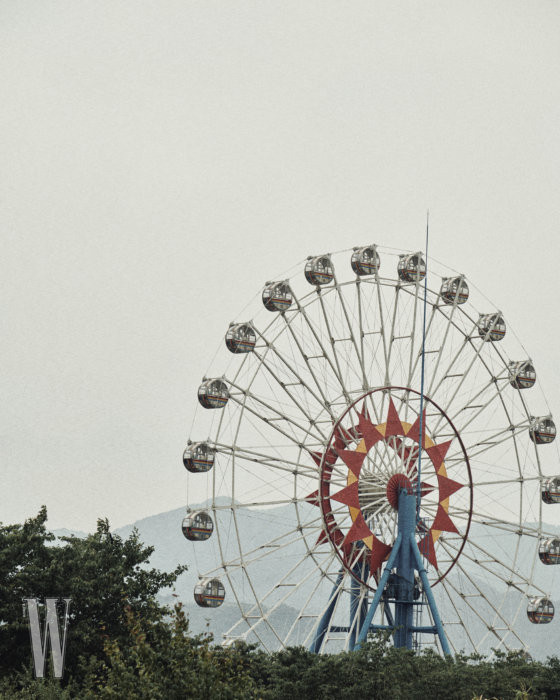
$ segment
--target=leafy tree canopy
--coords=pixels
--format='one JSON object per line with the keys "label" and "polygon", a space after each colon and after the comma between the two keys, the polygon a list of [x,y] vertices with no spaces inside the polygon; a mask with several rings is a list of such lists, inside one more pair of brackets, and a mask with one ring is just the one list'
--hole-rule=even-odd
{"label": "leafy tree canopy", "polygon": [[[148,566],[152,548],[144,546],[134,532],[126,541],[110,533],[108,521],[99,519],[96,532],[85,538],[65,537],[58,541],[45,528],[47,514],[45,508],[22,525],[0,526],[0,698],[93,698],[231,700],[256,697],[262,700],[335,699],[425,700],[430,697],[445,700],[515,700],[560,698],[560,662],[556,656],[543,663],[533,661],[518,653],[495,653],[490,659],[474,656],[440,657],[431,650],[418,654],[393,647],[386,637],[373,638],[357,652],[318,656],[300,647],[269,654],[242,643],[226,649],[213,645],[210,635],[190,635],[187,618],[179,602],[172,611],[158,603],[157,594],[163,588],[172,586],[185,567],[166,574]],[[33,679],[28,623],[22,613],[22,597],[72,597],[64,679]]]}

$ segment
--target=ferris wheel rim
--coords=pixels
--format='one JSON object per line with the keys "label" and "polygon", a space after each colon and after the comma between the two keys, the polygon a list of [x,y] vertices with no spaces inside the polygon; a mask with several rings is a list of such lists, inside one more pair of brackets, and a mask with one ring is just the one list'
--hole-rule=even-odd
{"label": "ferris wheel rim", "polygon": [[[452,428],[464,454],[468,477],[469,501],[469,513],[466,527],[462,539],[462,543],[451,564],[431,585],[434,586],[441,582],[455,566],[467,542],[472,520],[473,504],[473,493],[474,487],[469,457],[462,439],[455,425],[439,405],[427,395],[424,399],[438,410]],[[420,392],[409,387],[387,385],[370,389],[347,406],[334,425],[332,429],[319,465],[320,481],[324,481],[322,476],[326,463],[329,446],[340,427],[342,421],[361,401],[378,392],[389,393],[393,390],[413,393],[420,397]],[[341,555],[339,549],[331,538],[332,531],[325,519],[325,509],[322,504],[332,513],[330,498],[322,495],[322,491],[320,487],[318,492],[321,505],[322,519],[325,530],[341,563],[352,577],[361,584],[373,591],[377,590],[355,574],[352,569],[348,568]]]}
{"label": "ferris wheel rim", "polygon": [[[468,537],[471,531],[471,523],[475,522],[474,517],[473,501],[474,497],[474,489],[478,483],[474,482],[471,467],[469,450],[467,450],[460,431],[455,424],[454,419],[451,417],[449,408],[443,409],[440,404],[440,398],[437,402],[428,395],[426,398],[444,417],[448,424],[452,427],[459,444],[467,459],[469,478],[469,501],[468,528],[462,541],[461,549],[454,559],[452,564],[445,573],[445,577],[456,564],[466,546]],[[327,288],[320,287],[304,295],[301,300],[305,299],[306,303],[300,306],[299,300],[297,301],[298,309],[294,309],[290,312],[295,318],[300,316],[300,312],[306,310],[313,299],[315,290],[317,294],[316,298],[322,306],[324,298],[331,295],[342,300],[344,299],[341,290],[342,286],[349,289],[359,290],[364,286],[358,283],[362,281],[358,278],[350,281],[339,282],[335,276],[334,281],[334,285]],[[514,461],[519,474],[522,475],[527,471],[527,467],[522,462],[522,457],[517,452],[518,436],[524,428],[524,424],[520,424],[519,430],[512,436],[514,440],[510,441],[508,436],[507,446],[515,446],[516,453],[514,457]],[[454,305],[452,314],[442,312],[443,319],[439,326],[444,324],[453,336],[457,330],[464,334],[463,330],[451,322],[453,314],[458,307],[467,318],[469,316],[464,309]],[[408,385],[401,386],[393,383],[382,386],[373,387],[368,387],[368,394],[392,388],[398,390],[409,393],[412,392],[417,394],[419,393]],[[404,289],[408,292],[412,292],[412,286],[416,287],[419,285],[402,285],[397,281],[395,286],[395,280],[387,277],[384,281],[384,286],[400,289]],[[500,359],[500,365],[507,370],[507,360],[502,356],[502,352],[497,344],[492,343],[487,346]],[[517,510],[518,515],[514,517],[514,512],[512,508],[510,521],[505,516],[500,522],[504,525],[514,525],[513,520],[517,517],[518,521],[522,521],[523,507]],[[240,405],[240,412],[237,423],[237,435],[239,434],[239,429],[244,417],[247,400],[247,394]],[[294,503],[297,521],[299,525],[300,523],[298,504],[306,500],[298,497],[295,491],[296,486],[294,482],[294,498],[288,502]],[[540,533],[544,532],[542,524],[542,504],[538,498],[539,504],[539,510],[538,517],[534,520],[538,521],[537,534],[531,536],[536,538]],[[253,377],[250,384],[254,381],[258,374],[263,371],[264,365],[261,358],[254,368],[249,374]],[[527,571],[527,579],[525,579],[527,586],[531,585],[534,586],[533,577],[534,579],[534,568],[536,553],[532,558],[532,562],[531,571]],[[277,317],[283,319],[282,323],[286,320],[286,327],[292,331],[296,328],[295,323],[292,324],[289,320],[289,314],[280,311]],[[542,478],[542,474],[541,463],[538,451],[535,444],[534,449],[535,463],[539,473],[539,478]],[[500,391],[495,395],[499,397],[499,402],[505,415],[509,418],[509,410],[505,403]],[[525,399],[525,395],[520,392],[515,393],[520,399],[526,416],[530,415]],[[517,565],[513,563],[509,565],[496,559],[496,563],[506,568],[513,573],[513,567]],[[241,562],[247,551],[245,544],[240,544],[239,551]],[[477,509],[479,518],[487,518],[486,509],[486,504],[482,510]],[[263,337],[268,328],[274,326],[274,318],[270,323],[266,325],[266,329],[261,334],[256,328],[258,336]],[[433,315],[439,317],[437,301],[435,303],[431,303]],[[517,562],[519,554],[519,538],[517,538],[516,550],[513,559]],[[333,343],[333,347],[328,349],[334,354],[333,361],[336,361],[338,348],[335,348]],[[507,474],[504,473],[504,478],[503,483],[508,484],[515,485],[513,479],[506,479]],[[234,468],[231,475],[232,481],[232,491],[235,492],[234,486],[235,474],[236,469]],[[363,391],[353,402],[352,406],[359,402],[364,395]],[[357,309],[353,309],[350,301],[350,307],[353,317],[353,322],[356,322],[355,314]],[[304,418],[312,424],[313,422],[313,414],[311,413]],[[239,443],[236,437],[232,444],[234,449],[239,448]],[[272,346],[274,350],[279,334],[275,334],[274,340],[272,342]],[[229,558],[222,554],[220,557],[223,564],[227,562]],[[430,290],[433,299],[437,299],[438,295],[437,291]],[[322,404],[328,411],[326,400],[324,403],[319,400],[317,404],[320,408]],[[240,364],[244,365],[245,361],[249,362],[250,354],[242,358],[244,362]],[[491,369],[483,362],[484,365],[491,378],[492,374]],[[233,502],[233,494],[232,496],[232,509],[235,513],[238,508]],[[495,524],[482,523],[487,527],[491,527],[494,532]],[[238,464],[243,464],[243,458],[240,457],[234,461]],[[243,381],[236,382],[241,390],[244,385]],[[309,549],[307,539],[303,537],[307,550],[311,553]],[[221,439],[227,444],[227,435],[221,436],[220,434]],[[507,385],[506,378],[504,375],[504,382],[501,389],[504,389]],[[462,403],[459,402],[453,410],[457,409],[460,410]],[[485,498],[493,498],[489,490]],[[375,277],[377,278],[377,287],[379,284],[379,277],[376,271]],[[238,375],[241,370],[239,366],[234,374]],[[301,465],[297,464],[296,467],[299,475]],[[238,527],[236,521],[235,530],[239,537]],[[230,579],[231,587],[235,592],[235,586]],[[350,322],[346,319],[352,335],[352,330]],[[215,483],[216,475],[214,471],[212,482]],[[479,367],[475,357],[473,361],[477,367]],[[337,423],[341,421],[342,416],[337,417]],[[437,333],[438,325],[436,322],[434,325]],[[389,312],[391,307],[387,307],[384,311]],[[440,577],[437,582],[443,581],[444,577]],[[350,409],[349,405],[344,412],[347,413]],[[222,414],[219,422],[221,426],[223,416]],[[296,461],[299,463],[303,461],[298,457]],[[328,441],[332,440],[332,430]],[[356,351],[359,358],[359,352],[356,344]],[[350,399],[351,392],[345,396]],[[317,563],[317,566],[322,570],[321,564]],[[218,531],[218,540],[222,540]],[[229,580],[229,574],[226,568],[226,574]],[[213,490],[213,507],[214,505],[214,487]],[[263,448],[266,453],[268,448]],[[385,341],[385,335],[383,335],[383,341]],[[345,375],[345,381],[349,377]],[[488,449],[496,449],[494,446]],[[258,505],[254,503],[246,505]],[[221,433],[220,427],[217,432]],[[378,302],[382,303],[380,297]],[[538,478],[530,476],[531,479]],[[274,380],[279,384],[278,379]],[[245,504],[238,504],[241,507]],[[470,319],[472,320],[474,327],[474,319]],[[495,576],[495,572],[490,572]],[[280,334],[285,331],[281,330]],[[305,450],[302,445],[301,449]],[[503,603],[498,606],[502,607]],[[452,404],[452,400],[448,403]],[[476,460],[480,460],[479,456]],[[337,373],[334,373],[335,378]],[[238,606],[242,609],[241,605]]]}

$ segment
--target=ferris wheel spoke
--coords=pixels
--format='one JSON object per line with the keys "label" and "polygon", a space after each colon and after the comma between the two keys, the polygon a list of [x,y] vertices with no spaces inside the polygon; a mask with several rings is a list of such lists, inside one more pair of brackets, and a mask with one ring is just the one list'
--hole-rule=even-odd
{"label": "ferris wheel spoke", "polygon": [[499,631],[494,624],[490,624],[487,617],[480,611],[479,606],[474,606],[471,602],[472,598],[478,598],[483,600],[493,612],[503,623],[508,631],[514,634],[519,640],[522,645],[523,643],[512,629],[508,622],[501,616],[494,605],[485,595],[482,590],[461,567],[459,567],[470,584],[477,592],[476,594],[466,594],[458,589],[452,581],[447,578],[446,583],[480,621],[487,630],[485,637],[474,647],[475,651],[479,650],[489,633],[493,635],[498,640],[501,646],[504,642],[500,635]]}
{"label": "ferris wheel spoke", "polygon": [[[504,625],[506,630],[513,634],[522,644],[522,641],[513,630],[511,623],[507,621],[500,611],[503,604],[503,601],[499,608],[489,599],[481,587],[465,569],[459,560],[456,565],[456,566],[477,592],[493,612],[495,616],[494,620],[498,620]],[[497,634],[498,631],[494,624],[490,625],[488,620],[486,617],[483,621],[490,632],[494,633],[499,638],[501,643],[503,643],[503,639]],[[454,584],[448,577],[447,579],[448,583],[454,588]],[[524,592],[519,589],[517,589],[523,596]],[[466,600],[465,596],[460,596],[465,600]]]}
{"label": "ferris wheel spoke", "polygon": [[230,456],[234,456],[241,459],[275,469],[287,472],[291,474],[297,473],[310,478],[317,478],[318,468],[311,459],[308,465],[291,460],[284,457],[277,457],[245,447],[227,445],[223,443],[213,443],[219,453]]}
{"label": "ferris wheel spoke", "polygon": [[[277,506],[293,504],[295,502],[293,498],[284,498],[286,499],[266,500],[262,500],[251,502],[244,503],[236,500],[236,507],[241,508],[250,508],[266,506]],[[215,505],[214,508],[215,511],[226,511],[231,510],[231,505]]]}
{"label": "ferris wheel spoke", "polygon": [[377,294],[378,305],[380,317],[380,331],[382,339],[384,359],[385,363],[385,372],[384,381],[385,385],[389,385],[389,368],[388,353],[387,340],[385,332],[385,324],[383,310],[383,305],[380,280],[378,269],[375,272],[375,283]]}
{"label": "ferris wheel spoke", "polygon": [[[399,283],[395,288],[395,293],[393,311],[388,345],[387,356],[386,379],[386,384],[390,385],[390,366],[395,337],[395,326],[397,315],[399,293],[401,286]],[[381,409],[383,412],[383,403]]]}
{"label": "ferris wheel spoke", "polygon": [[355,351],[362,376],[362,387],[365,391],[368,387],[368,382],[364,363],[363,346],[361,353],[358,347],[354,333],[353,327],[351,323],[345,300],[341,290],[341,286],[338,282],[335,275],[334,280],[335,288],[339,298],[348,330],[350,334],[350,338]]}
{"label": "ferris wheel spoke", "polygon": [[315,427],[315,428],[321,435],[324,440],[327,440],[327,436],[323,432],[311,415],[307,413],[303,407],[302,402],[295,397],[289,389],[285,382],[283,382],[268,364],[263,357],[261,358],[255,350],[254,353],[261,361],[262,366],[267,370],[277,383],[290,399],[293,404],[303,415],[308,422]]}
{"label": "ferris wheel spoke", "polygon": [[[292,296],[301,314],[320,349],[321,349],[322,355],[329,365],[334,376],[338,382],[348,403],[350,403],[350,399],[340,373],[335,366],[323,343],[309,317],[305,308],[301,304],[295,295]],[[322,304],[322,297],[319,291],[318,296]],[[330,337],[332,341],[332,335],[329,333]],[[323,313],[324,313],[324,308],[322,305]]]}
{"label": "ferris wheel spoke", "polygon": [[[443,412],[447,414],[449,411],[451,405],[457,396],[461,388],[464,384],[469,374],[475,363],[480,357],[480,355],[484,347],[484,343],[482,341],[478,347],[465,370],[461,373],[462,375],[456,384],[450,398],[448,398],[442,408]],[[469,339],[471,346],[473,340]],[[439,421],[443,420],[443,416]]]}
{"label": "ferris wheel spoke", "polygon": [[[472,521],[478,524],[491,527],[515,534],[520,534],[536,538],[543,536],[555,536],[556,533],[546,530],[541,527],[536,528],[520,522],[514,522],[496,518],[490,515],[459,508],[453,508],[453,517],[466,520],[472,517]],[[423,508],[429,508],[433,506],[423,504]],[[435,506],[434,508],[434,516],[435,514]]]}
{"label": "ferris wheel spoke", "polygon": [[[431,380],[426,392],[430,397],[436,392],[439,387],[439,383],[434,390],[434,383],[436,380],[437,375],[450,332],[451,328],[458,328],[458,326],[454,325],[454,316],[458,307],[455,305],[451,308],[451,312],[447,315],[441,306],[436,303],[433,308],[439,310],[443,318],[447,321],[443,337],[438,350],[434,366],[431,372]],[[464,343],[463,343],[459,352],[462,350]],[[474,326],[472,330],[474,331]]]}
{"label": "ferris wheel spoke", "polygon": [[[417,315],[419,294],[420,284],[420,280],[417,280],[415,285],[413,316],[412,328],[410,338],[410,343],[408,363],[408,369],[406,386],[410,386],[412,382],[412,371],[414,356],[414,351],[416,335]],[[406,404],[407,406],[405,416],[405,420],[408,418],[408,405],[410,392],[406,392]]]}
{"label": "ferris wheel spoke", "polygon": [[[529,581],[518,571],[511,568],[491,554],[487,550],[475,543],[469,541],[470,546],[477,549],[482,554],[488,558],[488,560],[481,560],[470,554],[465,548],[462,552],[462,556],[478,566],[493,576],[498,579],[508,587],[516,590],[520,593],[525,595],[527,591],[522,589],[521,584],[527,589],[531,586],[545,595],[545,592],[533,583]],[[444,540],[440,538],[440,542],[444,550],[449,554],[452,549],[456,555],[460,549],[454,547],[452,540],[448,539]],[[512,576],[514,575],[520,581],[515,581],[511,578],[508,578],[488,566],[489,563],[496,564]],[[456,564],[464,571],[464,568],[457,562]]]}
{"label": "ferris wheel spoke", "polygon": [[[237,569],[242,569],[252,563],[263,560],[271,555],[276,553],[301,541],[301,531],[311,529],[316,530],[318,534],[322,527],[322,519],[319,514],[315,519],[304,524],[296,527],[253,548],[227,561],[222,553],[222,564],[211,571],[207,572],[207,575],[218,573],[224,568],[230,571]],[[317,543],[308,551],[314,551],[320,545]],[[308,556],[307,550],[304,555],[304,558]]]}
{"label": "ferris wheel spoke", "polygon": [[[476,409],[475,413],[470,415],[467,421],[458,426],[458,431],[462,432],[482,414],[495,400],[499,398],[504,390],[509,384],[507,378],[503,379],[501,387],[498,384],[500,377],[490,378],[490,381],[476,395],[469,399],[469,403],[460,409],[451,418],[452,423],[460,416],[463,411]],[[496,390],[485,403],[477,405],[471,403],[476,400],[495,384]]]}
{"label": "ferris wheel spoke", "polygon": [[[310,428],[302,425],[293,418],[289,416],[255,394],[249,389],[244,389],[238,385],[231,381],[230,380],[229,384],[236,389],[247,399],[249,399],[257,404],[261,407],[266,409],[274,414],[274,416],[262,419],[269,423],[271,420],[280,420],[285,421],[305,434],[315,439],[320,443],[324,439],[322,435],[313,434]],[[243,407],[247,408],[246,403]],[[235,398],[234,394],[231,398]]]}
{"label": "ferris wheel spoke", "polygon": [[[333,623],[338,611],[343,595],[339,594],[334,601],[334,606],[333,613],[329,622],[327,630],[326,630],[321,650],[324,651],[328,642],[333,640],[332,636],[336,631],[336,627]],[[346,582],[350,575],[346,570],[343,570],[343,575],[341,584],[336,591],[342,593],[346,585]]]}
{"label": "ferris wheel spoke", "polygon": [[301,344],[300,340],[294,330],[292,322],[295,316],[292,316],[290,320],[287,319],[286,314],[282,314],[283,319],[289,332],[291,337],[295,344],[313,380],[322,399],[322,404],[330,415],[333,420],[335,419],[334,413],[332,411],[329,400],[319,380],[315,371],[310,363],[310,359]]}
{"label": "ferris wheel spoke", "polygon": [[[321,438],[317,435],[313,435],[311,431],[301,426],[297,422],[281,413],[265,402],[256,398],[251,392],[236,387],[244,398],[243,402],[233,393],[230,394],[230,399],[257,418],[262,422],[276,430],[298,446],[302,445],[302,440],[282,429],[277,423],[277,421],[283,421],[296,428],[306,435],[315,439],[318,444],[322,444]],[[276,415],[272,417],[266,417],[247,403],[247,398],[251,398],[256,403],[272,411]]]}
{"label": "ferris wheel spoke", "polygon": [[[514,564],[512,566],[505,563],[490,552],[476,541],[470,541],[469,546],[480,551],[483,555],[494,558],[495,563],[507,571],[511,576],[515,576],[525,585],[526,590],[521,592],[525,593],[531,588],[538,590],[544,594],[544,590],[540,589],[530,580],[523,574],[515,566],[519,552],[520,535],[519,534],[516,544],[516,550],[513,559]],[[537,557],[537,551],[535,547],[535,552],[532,561],[531,574]],[[511,585],[515,587],[513,583]]]}
{"label": "ferris wheel spoke", "polygon": [[[286,636],[286,643],[288,643],[297,626],[304,619],[311,619],[315,618],[319,621],[321,613],[306,613],[311,603],[317,594],[318,589],[324,581],[324,577],[319,576],[317,581],[314,585],[304,603],[299,613],[292,624]],[[327,568],[332,564],[336,557],[336,556],[333,552],[324,566]]]}
{"label": "ferris wheel spoke", "polygon": [[[431,330],[434,319],[436,317],[437,307],[437,297],[436,300],[432,302],[428,301],[431,307],[431,310],[426,329],[425,337],[427,342]],[[416,372],[422,356],[422,352],[420,348],[416,354],[413,367],[409,373],[408,380],[408,386],[411,386],[412,381],[413,377]]]}
{"label": "ferris wheel spoke", "polygon": [[516,484],[518,487],[521,482],[530,481],[540,481],[540,476],[535,476],[533,477],[525,477],[521,479],[519,477],[508,479],[504,479],[488,481],[476,481],[476,487],[479,488],[483,486],[494,485],[501,485]]}
{"label": "ferris wheel spoke", "polygon": [[364,386],[369,385],[369,381],[367,377],[367,373],[364,366],[365,351],[364,342],[365,334],[363,320],[361,285],[361,281],[358,276],[355,283],[356,287],[356,292],[358,311],[358,325],[360,344],[360,349],[359,354],[362,359],[362,364],[364,376]]}
{"label": "ferris wheel spoke", "polygon": [[[439,379],[436,385],[434,387],[434,383],[436,379],[436,375],[432,373],[432,381],[428,390],[426,393],[432,397],[436,396],[442,385],[445,380],[453,376],[452,370],[468,344],[472,345],[472,340],[471,338],[472,334],[476,328],[476,324],[474,324],[472,329],[468,334],[461,330],[464,336],[464,339],[459,348],[453,356],[446,369]],[[457,376],[462,376],[464,372],[460,372]],[[450,317],[448,327],[451,325],[451,319]]]}
{"label": "ferris wheel spoke", "polygon": [[320,288],[318,290],[318,297],[327,333],[329,337],[333,357],[336,368],[336,374],[338,377],[345,397],[350,403],[350,396],[345,385],[341,366],[335,344],[344,340],[343,338],[335,339],[326,310],[323,295]]}
{"label": "ferris wheel spoke", "polygon": [[[515,436],[519,435],[523,431],[529,428],[529,420],[527,418],[518,424],[509,426],[487,437],[483,440],[477,442],[465,447],[471,461],[476,457],[490,450]],[[446,458],[446,464],[464,460],[464,456],[457,452]],[[485,447],[473,453],[474,448],[485,445]],[[496,439],[505,434],[502,439]]]}
{"label": "ferris wheel spoke", "polygon": [[[302,577],[301,573],[296,582],[288,582],[288,579],[293,575],[305,559],[302,559],[285,574],[275,586],[266,593],[260,596],[258,602],[245,615],[247,622],[252,616],[256,618],[254,623],[249,627],[251,632],[265,622],[278,639],[284,647],[286,642],[278,635],[269,618],[275,613],[277,609],[288,601],[291,596],[303,586],[313,576],[317,575],[316,569],[312,569]],[[282,596],[265,611],[263,610],[263,606],[282,586],[288,589],[286,594]],[[258,615],[253,614],[258,610]]]}
{"label": "ferris wheel spoke", "polygon": [[[302,357],[307,363],[307,367],[317,387],[319,394],[315,392],[312,388],[301,376],[294,368],[293,363],[288,361],[280,351],[275,342],[267,340],[263,334],[257,331],[259,336],[267,346],[267,347],[283,364],[291,373],[297,381],[317,402],[320,407],[325,409],[330,412],[329,404],[319,383],[316,379],[312,370],[302,349],[297,336],[293,336],[297,348]],[[286,326],[292,335],[294,332],[291,324],[286,318],[285,314],[282,315],[287,325]]]}
{"label": "ferris wheel spoke", "polygon": [[[398,288],[402,290],[401,294],[407,294],[413,297],[413,313],[412,328],[409,334],[399,336],[395,336],[393,330],[391,336],[391,349],[394,341],[409,338],[408,367],[405,366],[406,359],[399,356],[401,361],[403,376],[407,377],[405,383],[407,387],[411,386],[412,381],[415,339],[416,335],[418,296],[420,285],[418,279],[414,286],[414,295],[410,290],[409,286],[403,286]],[[410,408],[411,394],[409,391],[404,394],[399,396],[400,404],[400,408],[404,407],[404,421],[408,420],[408,416]]]}
{"label": "ferris wheel spoke", "polygon": [[[339,578],[333,587],[323,607],[316,616],[316,623],[312,626],[304,640],[304,646],[308,647],[312,639],[317,633],[319,624],[322,619],[324,614],[332,604],[336,605],[330,620],[335,614],[338,601],[345,586],[346,572],[342,567],[339,572]],[[320,651],[323,651],[327,641],[328,641],[328,634],[332,625],[330,622],[328,628],[325,632],[323,638]]]}
{"label": "ferris wheel spoke", "polygon": [[[440,582],[447,597],[454,611],[458,621],[469,641],[474,651],[476,650],[476,644],[473,639],[470,633],[468,626],[464,622],[457,608],[454,597],[450,593],[447,580],[445,578]],[[455,654],[458,650],[454,647]],[[452,643],[452,641],[448,639],[449,642]]]}

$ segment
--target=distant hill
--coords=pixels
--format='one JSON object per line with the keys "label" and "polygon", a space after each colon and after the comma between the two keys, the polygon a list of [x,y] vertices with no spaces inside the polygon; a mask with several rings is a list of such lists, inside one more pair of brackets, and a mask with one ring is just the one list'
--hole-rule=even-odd
{"label": "distant hill", "polygon": [[[189,570],[178,579],[175,592],[164,591],[161,599],[170,604],[176,596],[186,607],[193,634],[210,631],[219,642],[223,635],[241,616],[226,580],[226,601],[219,609],[201,608],[193,602],[193,590],[199,575],[219,566],[221,560],[215,535],[206,542],[189,542],[182,536],[181,523],[186,511],[181,508],[148,517],[114,531],[126,539],[135,527],[142,541],[155,548],[149,564],[167,572],[180,564],[188,564]],[[503,571],[489,563],[491,556],[465,552],[460,561],[463,571],[489,599],[501,602],[501,613],[507,621],[520,606],[515,628],[519,635],[528,645],[534,658],[545,658],[560,649],[560,607],[557,603],[560,580],[560,567],[542,565],[537,558],[534,568],[536,584],[550,594],[557,608],[556,619],[547,627],[531,625],[525,614],[525,597],[513,589],[503,601],[493,586],[495,580],[484,567],[489,568],[501,575]],[[274,540],[279,525],[293,524],[293,511],[290,505],[266,510],[243,508],[236,509],[237,528],[244,546],[250,543],[258,554],[260,544]],[[243,605],[271,590],[277,590],[282,577],[305,552],[298,541],[282,549],[281,571],[269,565],[260,566],[255,593],[243,580],[236,591]],[[434,589],[443,618],[452,604],[468,611],[468,631],[475,638],[487,631],[484,608],[480,599],[470,598],[468,592],[462,601],[455,591],[452,602],[439,585]],[[502,536],[490,538],[482,526],[472,525],[471,536],[487,553],[505,561],[514,557],[518,539],[506,533]],[[289,594],[284,603],[279,597],[268,599],[278,601],[270,619],[275,628],[287,631],[309,596],[295,587],[293,595]],[[228,510],[221,512],[218,524],[225,547],[230,546],[231,555],[225,552],[226,558],[233,558],[237,546],[231,522],[231,514]],[[535,542],[521,537],[517,555],[519,561],[533,561]],[[455,645],[468,647],[464,629],[456,627],[449,633],[454,635]],[[309,602],[307,611],[313,614],[324,606],[324,593]],[[301,620],[301,633],[292,638],[295,643],[302,642],[312,620]],[[316,566],[310,558],[299,567],[297,575],[303,577]],[[274,645],[274,636],[262,625],[261,642]],[[484,651],[489,651],[496,640],[489,639]],[[347,613],[342,611],[340,621],[336,624],[345,624]],[[70,534],[67,530],[59,530],[54,533],[59,536]],[[471,558],[478,558],[481,563],[475,563]],[[289,587],[295,585],[289,582],[282,585]]]}

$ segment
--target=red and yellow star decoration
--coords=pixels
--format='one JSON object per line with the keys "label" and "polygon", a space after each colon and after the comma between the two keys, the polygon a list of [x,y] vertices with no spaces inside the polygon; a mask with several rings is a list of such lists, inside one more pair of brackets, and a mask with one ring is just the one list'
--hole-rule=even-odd
{"label": "red and yellow star decoration", "polygon": [[[362,467],[369,451],[379,442],[383,441],[401,453],[405,471],[392,475],[387,484],[387,500],[393,508],[397,507],[399,490],[404,487],[415,493],[417,487],[417,462],[420,440],[420,417],[412,424],[402,421],[390,397],[386,422],[375,425],[370,421],[364,405],[358,416],[359,424],[349,429],[337,427],[330,446],[324,453],[318,452],[310,453],[321,470],[320,489],[309,495],[306,500],[322,509],[324,525],[316,544],[321,544],[330,540],[340,552],[343,561],[348,567],[356,563],[349,560],[356,542],[363,542],[362,556],[367,558],[370,575],[378,579],[380,569],[392,550],[392,543],[384,542],[372,532],[364,517],[359,500],[359,486]],[[438,507],[433,523],[423,534],[418,544],[420,551],[436,570],[439,568],[434,546],[443,532],[459,533],[449,515],[449,498],[464,486],[448,477],[444,460],[452,441],[435,444],[426,433],[424,412],[422,446],[432,462],[438,482]],[[334,494],[330,495],[331,477],[334,466],[340,458],[348,469],[346,486]],[[331,500],[347,505],[352,524],[345,535],[339,528],[332,511]],[[434,486],[421,481],[421,496],[434,491]],[[411,447],[404,444],[402,438],[412,439],[417,445]],[[347,449],[348,443],[357,443],[354,450]]]}

